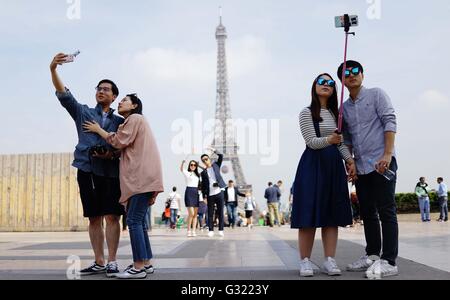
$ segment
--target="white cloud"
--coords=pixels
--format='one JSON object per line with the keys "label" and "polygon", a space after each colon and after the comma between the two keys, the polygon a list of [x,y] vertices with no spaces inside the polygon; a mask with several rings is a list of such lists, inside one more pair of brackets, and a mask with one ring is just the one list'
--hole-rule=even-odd
{"label": "white cloud", "polygon": [[438,91],[433,89],[431,89],[426,91],[419,96],[419,105],[430,110],[434,110],[441,111],[446,108],[450,108],[450,101],[449,97]]}
{"label": "white cloud", "polygon": [[167,81],[183,81],[203,83],[214,81],[214,70],[215,66],[214,53],[201,53],[197,54],[188,52],[184,50],[156,48],[152,48],[145,51],[135,54],[132,60],[132,65],[137,69],[141,70],[141,74],[150,80]]}
{"label": "white cloud", "polygon": [[229,63],[228,65],[231,78],[236,78],[250,73],[253,74],[257,70],[267,64],[270,64],[271,60],[271,56],[264,39],[252,36],[246,36],[234,42],[229,43],[228,59]]}
{"label": "white cloud", "polygon": [[[151,48],[130,56],[128,54],[123,60],[129,67],[131,62],[131,66],[142,79],[154,82],[165,82],[185,84],[204,85],[209,85],[214,84],[216,77],[217,51],[199,53],[197,52],[190,52],[183,49],[167,48]],[[268,61],[270,56],[264,40],[251,36],[246,36],[227,45],[227,59],[230,78],[233,79],[255,71],[261,66]]]}

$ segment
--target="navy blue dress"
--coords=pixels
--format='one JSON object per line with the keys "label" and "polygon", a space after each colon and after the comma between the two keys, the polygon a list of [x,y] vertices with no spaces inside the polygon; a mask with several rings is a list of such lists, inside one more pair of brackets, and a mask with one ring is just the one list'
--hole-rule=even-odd
{"label": "navy blue dress", "polygon": [[189,207],[198,208],[199,206],[199,192],[198,188],[192,187],[187,187],[185,193],[185,206],[189,208]]}
{"label": "navy blue dress", "polygon": [[[333,145],[323,149],[315,150],[307,147],[301,158],[293,187],[293,204],[291,218],[291,228],[299,229],[310,228],[339,227],[340,226],[344,227],[352,224],[352,218],[348,186],[346,173],[342,157],[337,146]],[[314,125],[317,137],[321,137],[318,123],[314,121]]]}

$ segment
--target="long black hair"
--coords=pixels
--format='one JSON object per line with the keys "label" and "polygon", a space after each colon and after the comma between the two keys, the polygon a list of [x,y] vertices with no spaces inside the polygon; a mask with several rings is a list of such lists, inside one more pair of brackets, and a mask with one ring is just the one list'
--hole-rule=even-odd
{"label": "long black hair", "polygon": [[130,115],[134,114],[138,114],[142,115],[143,113],[143,106],[142,102],[137,96],[137,94],[129,94],[125,97],[129,97],[132,103],[133,104],[138,106],[130,112]]}
{"label": "long black hair", "polygon": [[[314,81],[312,87],[312,91],[311,93],[312,97],[311,106],[310,106],[313,119],[316,122],[321,122],[324,120],[320,117],[321,107],[319,98],[316,91],[316,86],[319,79],[323,76],[327,76],[334,80],[331,75],[327,73],[323,73],[318,76]],[[337,86],[333,87],[333,91],[332,95],[328,98],[327,105],[327,109],[331,110],[334,116],[336,123],[338,116],[338,105]]]}
{"label": "long black hair", "polygon": [[196,164],[196,168],[193,172],[199,179],[200,177],[200,175],[198,170],[199,166],[199,163],[197,161],[193,160],[191,160],[188,165],[188,170],[186,171],[191,172],[192,172],[190,168],[190,166],[193,162],[194,163]]}

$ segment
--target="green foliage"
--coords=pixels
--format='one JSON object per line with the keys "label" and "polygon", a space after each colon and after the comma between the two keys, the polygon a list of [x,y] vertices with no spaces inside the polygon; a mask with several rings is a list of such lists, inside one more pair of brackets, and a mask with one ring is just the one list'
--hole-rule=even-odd
{"label": "green foliage", "polygon": [[[396,194],[396,202],[398,210],[398,213],[416,213],[420,211],[419,208],[418,199],[416,194],[414,193],[398,193],[400,194]],[[430,206],[431,212],[439,212],[439,207],[438,198],[436,193],[430,193]],[[450,197],[450,192],[449,195]]]}

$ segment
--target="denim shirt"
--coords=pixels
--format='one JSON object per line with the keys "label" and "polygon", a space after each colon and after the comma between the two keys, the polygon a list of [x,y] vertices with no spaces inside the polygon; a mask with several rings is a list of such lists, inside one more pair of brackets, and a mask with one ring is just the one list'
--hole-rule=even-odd
{"label": "denim shirt", "polygon": [[111,109],[103,123],[103,113],[101,105],[98,104],[95,108],[91,108],[86,105],[79,104],[70,91],[67,88],[65,93],[56,92],[56,95],[61,104],[70,114],[76,125],[78,136],[78,143],[75,149],[74,156],[74,160],[72,166],[82,171],[92,173],[98,176],[117,178],[119,177],[119,159],[110,160],[106,160],[92,157],[89,153],[90,148],[97,145],[106,146],[108,149],[113,150],[111,146],[107,144],[105,140],[95,133],[90,133],[84,132],[83,125],[85,121],[94,121],[100,124],[105,123],[102,127],[106,132],[117,132],[119,126],[124,122],[123,118],[113,114],[115,110]]}
{"label": "denim shirt", "polygon": [[[358,175],[365,175],[375,171],[375,162],[382,158],[385,150],[385,132],[397,132],[397,121],[396,114],[389,97],[384,91],[378,88],[374,88],[370,89],[363,87],[355,100],[349,99],[344,103],[344,126],[343,131],[345,144],[353,147],[354,159],[355,159]],[[396,157],[395,148],[393,157]]]}

